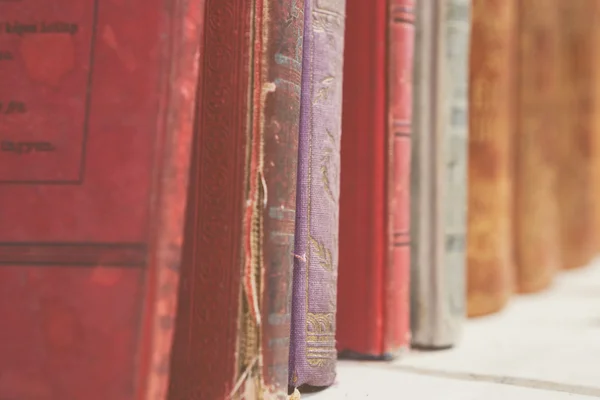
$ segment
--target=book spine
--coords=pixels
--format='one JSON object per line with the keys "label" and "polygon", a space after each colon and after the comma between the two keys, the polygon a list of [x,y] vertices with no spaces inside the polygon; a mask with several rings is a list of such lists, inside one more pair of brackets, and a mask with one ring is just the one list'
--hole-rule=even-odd
{"label": "book spine", "polygon": [[388,265],[386,266],[384,296],[384,353],[394,353],[408,346],[410,341],[409,312],[410,242],[410,178],[412,115],[412,71],[415,28],[414,23],[414,0],[393,0],[389,2],[388,63],[388,151],[386,155],[388,167],[387,171],[389,256]]}
{"label": "book spine", "polygon": [[[458,339],[465,314],[465,267],[467,163],[468,115],[468,58],[470,23],[470,0],[441,0],[435,3],[421,4],[418,28],[421,32],[418,52],[420,60],[418,66],[422,71],[414,76],[419,79],[417,95],[420,117],[415,119],[415,148],[417,155],[416,169],[412,179],[412,188],[419,193],[412,194],[415,238],[412,248],[416,251],[412,269],[415,282],[410,287],[414,313],[411,319],[414,345],[429,348],[441,348],[452,346]],[[424,65],[430,58],[429,67],[423,71]]]}
{"label": "book spine", "polygon": [[562,28],[559,54],[560,64],[560,84],[559,93],[561,101],[561,112],[562,118],[560,140],[560,166],[558,174],[559,196],[559,210],[561,230],[562,267],[567,269],[585,266],[591,259],[595,250],[595,235],[593,221],[593,199],[591,190],[594,186],[592,171],[592,145],[594,133],[593,126],[594,110],[592,97],[595,89],[593,83],[594,64],[591,59],[597,50],[594,46],[593,33],[598,21],[594,16],[597,2],[593,0],[560,2],[561,24]]}
{"label": "book spine", "polygon": [[440,321],[440,336],[437,341],[438,346],[448,346],[455,343],[460,335],[462,323],[466,314],[466,245],[467,215],[468,121],[469,112],[468,99],[468,73],[471,14],[471,0],[443,0],[440,7],[439,40],[443,46],[438,50],[440,61],[438,74],[442,83],[440,117],[435,120],[442,121],[437,130],[441,136],[437,142],[443,147],[440,160],[443,179],[440,183],[441,196],[437,196],[438,206],[442,223],[440,248],[442,256],[440,261],[443,266],[440,284],[445,290],[440,296],[440,308],[443,312]]}
{"label": "book spine", "polygon": [[251,4],[244,0],[206,0],[204,38],[202,45],[201,71],[196,104],[196,118],[188,192],[188,203],[185,224],[181,278],[172,357],[168,398],[172,400],[187,399],[221,399],[235,397],[236,383],[242,373],[257,353],[256,346],[245,337],[240,322],[246,315],[240,309],[242,262],[245,258],[242,249],[242,212],[247,202],[247,152],[250,145],[248,116],[250,111],[249,93],[251,48],[250,35]]}
{"label": "book spine", "polygon": [[[600,135],[596,133],[592,137],[593,154],[592,161],[593,202],[594,206],[594,215],[595,249],[596,257],[600,252]],[[592,81],[593,95],[592,128],[594,132],[600,132],[600,51],[594,51],[591,59],[593,75]],[[600,48],[600,4],[595,3],[596,6],[591,10],[593,28],[590,34],[591,43],[592,48],[596,49]]]}
{"label": "book spine", "polygon": [[434,209],[433,205],[435,188],[433,158],[439,156],[433,153],[432,141],[435,118],[434,66],[437,62],[435,51],[435,33],[436,29],[435,18],[437,1],[422,1],[417,3],[413,84],[413,100],[414,104],[411,167],[411,273],[410,282],[411,316],[411,328],[412,344],[419,347],[430,347],[433,340],[433,326],[436,312],[434,287],[437,269],[435,249],[438,245],[433,229],[434,223]]}
{"label": "book spine", "polygon": [[519,5],[518,59],[517,63],[518,79],[517,106],[518,112],[515,142],[515,238],[516,289],[520,292],[532,292],[541,290],[548,286],[560,264],[560,229],[558,217],[557,166],[556,145],[559,139],[558,119],[557,66],[560,61],[557,55],[559,35],[558,25],[559,11],[557,1],[522,0]]}
{"label": "book spine", "polygon": [[256,361],[262,375],[259,381],[258,395],[265,399],[287,399],[290,326],[296,202],[297,163],[304,17],[304,0],[255,0],[255,19],[257,26],[255,33],[254,124],[257,141],[252,153],[250,190],[254,199],[252,213],[254,221],[250,245],[252,260],[252,271],[245,276],[254,278],[246,284],[246,293],[257,293],[259,298],[251,299],[250,304],[257,303],[261,311],[255,314],[260,340],[260,355]]}
{"label": "book spine", "polygon": [[345,0],[305,0],[305,20],[299,138],[296,226],[290,354],[290,385],[328,386],[334,382],[337,353],[335,347],[335,326],[337,287],[340,159],[342,87],[345,5]]}
{"label": "book spine", "polygon": [[387,93],[386,61],[387,47],[386,38],[388,10],[387,0],[347,0],[345,37],[342,123],[340,205],[338,301],[336,322],[338,349],[342,354],[353,356],[382,357],[383,353],[384,277],[388,255],[386,223],[386,137],[387,117],[386,113]]}
{"label": "book spine", "polygon": [[146,387],[140,391],[146,400],[165,399],[168,393],[171,352],[173,342],[181,268],[184,226],[187,201],[187,189],[189,181],[194,124],[194,109],[199,73],[200,45],[203,35],[205,0],[191,2],[174,1],[168,13],[173,16],[170,22],[168,40],[165,44],[167,51],[164,55],[168,67],[162,84],[166,99],[158,106],[163,109],[165,116],[156,147],[161,150],[163,156],[157,162],[154,187],[157,192],[151,201],[151,211],[156,217],[150,227],[151,247],[156,250],[150,254],[150,262],[156,266],[146,276],[148,287],[146,294],[149,306],[149,321],[144,321],[151,327],[147,334],[150,345],[149,365],[140,367],[148,372],[148,378],[141,377],[139,382]]}
{"label": "book spine", "polygon": [[470,104],[469,133],[467,271],[467,312],[469,316],[489,314],[502,308],[508,300],[512,291],[513,252],[512,248],[513,216],[512,207],[513,175],[512,140],[515,118],[513,105],[514,87],[516,4],[514,0],[479,0],[472,3],[472,32],[471,39],[469,100]]}

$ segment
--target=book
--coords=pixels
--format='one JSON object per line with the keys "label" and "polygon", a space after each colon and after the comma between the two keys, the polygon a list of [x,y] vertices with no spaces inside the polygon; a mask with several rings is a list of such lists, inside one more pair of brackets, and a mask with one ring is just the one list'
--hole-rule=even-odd
{"label": "book", "polygon": [[[592,136],[592,149],[593,153],[592,162],[592,178],[593,186],[594,222],[595,242],[594,251],[596,258],[600,250],[600,135],[596,134]],[[598,96],[600,92],[598,89],[600,86],[600,74],[597,73],[600,71],[600,52],[594,51],[591,59],[593,75],[590,84],[593,91],[592,98],[593,109],[592,114],[592,130],[597,133],[600,128],[600,99]],[[591,47],[597,49],[600,45],[600,9],[595,2],[595,6],[591,9],[592,17],[592,28],[590,33]]]}
{"label": "book", "polygon": [[413,238],[411,249],[411,325],[413,346],[428,348],[444,348],[454,345],[460,336],[462,323],[466,313],[465,269],[468,114],[468,61],[470,22],[470,0],[446,0],[419,3],[417,15],[417,32],[414,75],[414,113],[413,160],[411,170],[411,215]]}
{"label": "book", "polygon": [[166,3],[155,0],[116,2],[58,0],[47,3],[25,1],[0,3],[0,11],[7,21],[2,24],[2,98],[0,184],[3,223],[0,232],[0,318],[6,322],[0,333],[0,399],[70,399],[109,400],[158,399],[165,398],[177,294],[193,115],[203,1],[174,1]]}
{"label": "book", "polygon": [[590,261],[596,250],[596,236],[594,224],[593,171],[593,138],[595,133],[593,125],[594,115],[593,98],[595,89],[593,79],[594,69],[593,58],[596,50],[593,32],[598,23],[595,10],[597,3],[593,0],[560,2],[561,32],[559,46],[560,87],[559,92],[561,102],[561,132],[558,147],[560,151],[558,178],[559,191],[559,210],[561,241],[562,267],[568,269],[584,266]]}
{"label": "book", "polygon": [[387,132],[387,182],[388,220],[387,225],[388,235],[389,269],[386,273],[384,291],[387,322],[384,326],[384,340],[390,348],[405,349],[410,345],[410,243],[411,239],[410,226],[410,178],[412,122],[412,83],[414,52],[415,22],[415,0],[390,0],[388,8],[388,58],[387,73],[388,77]]}
{"label": "book", "polygon": [[468,173],[467,266],[467,312],[470,317],[492,313],[499,310],[507,303],[512,291],[514,263],[513,254],[513,140],[515,125],[515,109],[514,105],[517,7],[515,1],[499,0],[480,0],[472,2],[472,24],[469,81],[469,102],[470,106],[468,155],[469,159]]}
{"label": "book", "polygon": [[408,191],[410,163],[410,148],[412,57],[414,34],[414,4],[411,0],[398,2],[347,0],[342,121],[339,260],[337,330],[338,349],[343,355],[381,358],[395,355],[407,346],[410,340],[408,307],[409,243]]}
{"label": "book", "polygon": [[335,323],[337,288],[340,162],[345,0],[306,0],[304,12],[305,23],[303,53],[298,164],[295,252],[294,264],[290,355],[290,385],[294,387],[305,385],[321,387],[334,383],[337,354],[335,346]]}
{"label": "book", "polygon": [[549,286],[561,262],[557,175],[558,171],[557,144],[560,140],[559,119],[560,112],[558,100],[558,42],[561,30],[557,29],[559,25],[559,6],[556,1],[522,0],[518,6],[518,42],[517,73],[518,89],[516,93],[517,115],[517,124],[515,132],[515,163],[514,185],[515,189],[514,218],[515,282],[517,291],[524,293],[539,291]]}
{"label": "book", "polygon": [[204,72],[200,83],[197,110],[197,124],[184,251],[184,266],[174,349],[170,395],[173,400],[192,398],[213,399],[287,399],[291,303],[291,285],[294,245],[296,185],[304,2],[296,0],[277,1],[209,0],[206,7],[205,56],[202,61]]}

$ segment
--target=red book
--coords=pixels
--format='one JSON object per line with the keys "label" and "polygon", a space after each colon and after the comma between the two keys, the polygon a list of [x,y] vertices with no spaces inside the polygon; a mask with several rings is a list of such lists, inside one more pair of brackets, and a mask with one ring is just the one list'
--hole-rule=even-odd
{"label": "red book", "polygon": [[104,400],[163,399],[166,391],[180,257],[197,69],[198,39],[204,1],[131,0],[126,2],[52,0],[44,3],[21,0],[0,3],[3,21],[0,27],[1,68],[0,171],[0,296],[0,398],[26,400]]}
{"label": "red book", "polygon": [[412,67],[414,32],[414,2],[405,0],[378,1],[347,0],[346,44],[344,70],[344,94],[342,140],[340,214],[340,254],[338,290],[337,334],[338,350],[351,355],[382,357],[393,355],[408,345],[410,337],[409,328],[409,194]]}
{"label": "red book", "polygon": [[199,84],[196,128],[194,140],[184,245],[184,257],[179,305],[175,330],[169,400],[203,399],[208,400],[265,398],[287,400],[291,301],[291,275],[293,263],[301,72],[303,19],[303,0],[207,0],[202,73]]}

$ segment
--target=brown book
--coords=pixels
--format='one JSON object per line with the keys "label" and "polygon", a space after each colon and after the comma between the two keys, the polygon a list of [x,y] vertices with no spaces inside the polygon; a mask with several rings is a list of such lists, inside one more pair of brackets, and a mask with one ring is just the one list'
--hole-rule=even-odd
{"label": "brown book", "polygon": [[514,241],[516,273],[515,277],[516,287],[519,292],[535,292],[548,286],[561,262],[559,222],[558,215],[557,170],[556,158],[558,135],[562,133],[558,130],[559,114],[557,89],[558,67],[559,16],[558,3],[562,0],[521,0],[519,4],[517,75],[518,89],[516,94],[517,114],[517,124],[515,132],[515,157],[516,165],[514,178],[515,188]]}
{"label": "brown book", "polygon": [[[591,59],[593,76],[591,87],[594,91],[592,101],[593,112],[592,119],[592,129],[596,132],[592,136],[592,149],[593,153],[592,162],[593,201],[594,207],[594,230],[597,234],[595,236],[595,244],[594,248],[596,257],[600,251],[600,51],[595,50]],[[593,28],[590,33],[590,38],[594,49],[600,49],[600,3],[597,2],[595,7],[590,11],[593,15]]]}
{"label": "brown book", "polygon": [[588,263],[594,255],[596,245],[594,221],[593,195],[592,142],[594,136],[593,125],[593,76],[595,69],[592,63],[594,53],[598,51],[592,38],[598,22],[594,20],[594,9],[598,7],[597,0],[560,1],[560,9],[562,32],[560,44],[560,66],[561,130],[559,146],[560,152],[558,182],[559,180],[559,205],[561,228],[562,267],[567,269],[579,267]]}
{"label": "brown book", "polygon": [[501,309],[510,297],[512,286],[513,255],[512,246],[512,140],[514,125],[514,64],[516,13],[516,2],[512,0],[476,0],[472,6],[472,24],[469,97],[470,105],[469,168],[467,258],[468,301],[467,308],[469,316],[485,315]]}
{"label": "brown book", "polygon": [[193,147],[179,305],[176,323],[169,395],[169,400],[206,399],[287,399],[291,300],[291,274],[293,262],[295,218],[297,145],[298,140],[303,28],[303,0],[207,0],[205,20],[204,56],[201,60],[203,72],[199,83],[195,139]]}

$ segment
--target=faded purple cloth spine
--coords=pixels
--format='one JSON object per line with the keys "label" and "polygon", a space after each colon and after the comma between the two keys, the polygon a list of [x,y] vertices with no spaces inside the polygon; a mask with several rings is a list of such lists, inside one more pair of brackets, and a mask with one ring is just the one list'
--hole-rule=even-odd
{"label": "faded purple cloth spine", "polygon": [[305,0],[305,24],[301,97],[297,191],[297,201],[291,332],[290,355],[290,385],[296,387],[303,385],[318,386],[329,386],[334,382],[336,374],[335,323],[337,284],[341,122],[342,104],[342,85],[345,9],[346,0]]}

